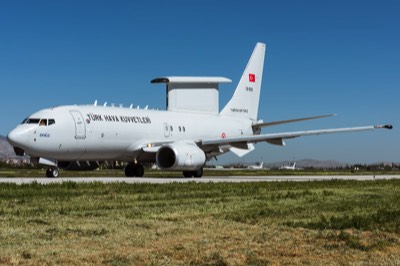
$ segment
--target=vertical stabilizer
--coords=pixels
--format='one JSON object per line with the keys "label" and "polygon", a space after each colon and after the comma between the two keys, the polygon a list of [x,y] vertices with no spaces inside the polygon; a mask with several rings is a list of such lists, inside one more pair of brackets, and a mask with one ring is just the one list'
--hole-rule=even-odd
{"label": "vertical stabilizer", "polygon": [[264,43],[257,43],[246,67],[236,89],[232,98],[220,113],[220,115],[227,116],[233,116],[243,118],[247,118],[257,120],[258,110],[262,79],[264,61],[266,46]]}

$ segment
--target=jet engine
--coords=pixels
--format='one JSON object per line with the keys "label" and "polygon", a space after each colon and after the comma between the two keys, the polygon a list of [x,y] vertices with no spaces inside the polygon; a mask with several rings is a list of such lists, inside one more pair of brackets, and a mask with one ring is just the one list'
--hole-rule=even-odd
{"label": "jet engine", "polygon": [[156,155],[156,162],[158,167],[165,170],[182,170],[189,171],[197,170],[203,166],[206,160],[205,153],[194,143],[186,143],[175,143],[163,145],[158,151]]}
{"label": "jet engine", "polygon": [[62,161],[58,162],[58,167],[65,170],[76,171],[87,171],[94,170],[99,167],[99,164],[97,162],[93,161],[82,161],[78,162],[74,161]]}

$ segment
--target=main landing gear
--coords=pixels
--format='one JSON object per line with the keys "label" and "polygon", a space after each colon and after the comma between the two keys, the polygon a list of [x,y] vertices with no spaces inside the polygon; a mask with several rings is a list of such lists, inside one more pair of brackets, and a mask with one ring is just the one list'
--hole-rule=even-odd
{"label": "main landing gear", "polygon": [[57,168],[48,168],[46,171],[46,177],[56,178],[59,177],[59,169]]}
{"label": "main landing gear", "polygon": [[129,163],[125,168],[125,173],[126,177],[143,177],[144,173],[144,169],[142,165],[141,164]]}
{"label": "main landing gear", "polygon": [[203,173],[203,169],[202,167],[197,170],[195,171],[183,171],[183,176],[187,178],[193,177],[198,178],[202,177]]}

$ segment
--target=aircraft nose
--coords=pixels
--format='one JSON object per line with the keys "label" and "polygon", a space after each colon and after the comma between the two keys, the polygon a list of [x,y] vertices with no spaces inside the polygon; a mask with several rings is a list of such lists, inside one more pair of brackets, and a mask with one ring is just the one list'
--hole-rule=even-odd
{"label": "aircraft nose", "polygon": [[24,135],[24,131],[23,131],[18,128],[17,128],[13,130],[7,135],[7,139],[10,144],[14,147],[23,147],[26,145],[26,141],[27,137],[25,133]]}

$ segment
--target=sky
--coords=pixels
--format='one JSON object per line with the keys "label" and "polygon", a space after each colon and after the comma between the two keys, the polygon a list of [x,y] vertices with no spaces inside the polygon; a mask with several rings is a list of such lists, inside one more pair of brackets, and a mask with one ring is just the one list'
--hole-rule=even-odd
{"label": "sky", "polygon": [[161,76],[224,76],[232,79],[232,84],[220,86],[220,109],[230,99],[256,43],[263,42],[267,45],[259,113],[259,119],[270,121],[334,113],[336,117],[265,128],[262,133],[371,125],[391,123],[395,129],[355,133],[306,137],[289,140],[284,148],[267,144],[257,144],[256,150],[243,158],[232,155],[222,155],[220,162],[245,162],[311,159],[332,160],[349,163],[400,162],[399,106],[400,86],[400,1],[173,1],[12,1],[0,0],[0,115],[2,123],[0,134],[4,136],[27,116],[45,107],[73,104],[90,104],[94,101],[128,105],[132,104],[165,110],[165,90],[163,86],[150,84],[151,79]]}

